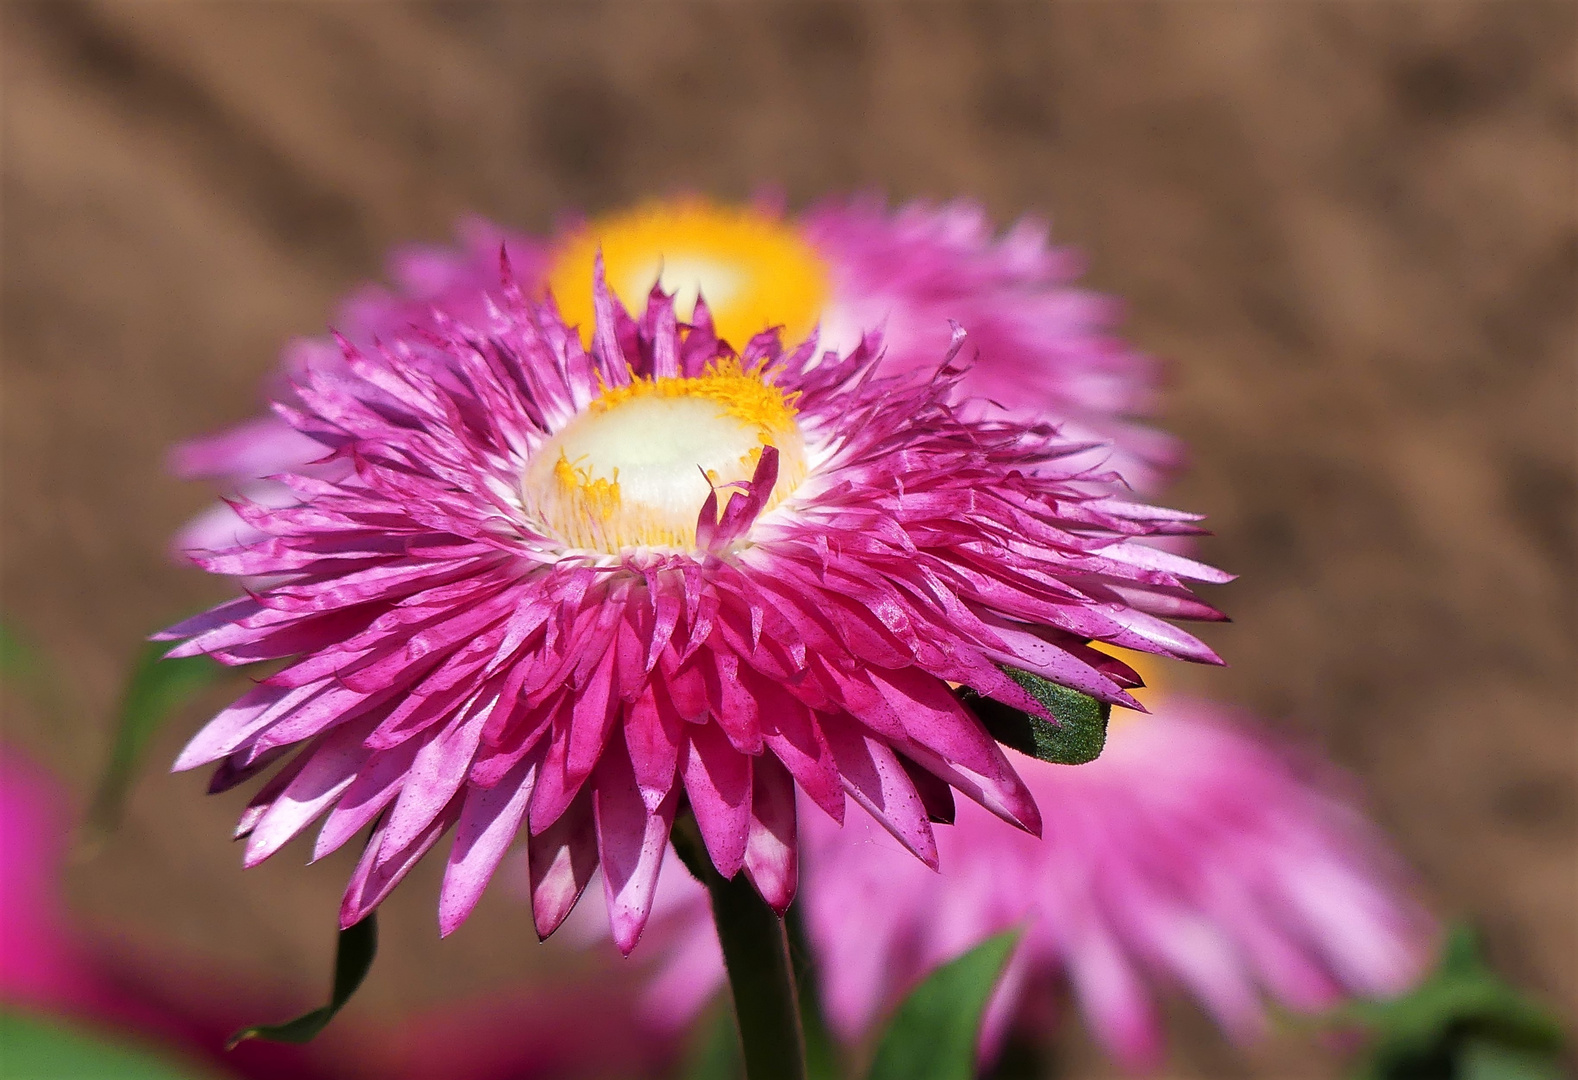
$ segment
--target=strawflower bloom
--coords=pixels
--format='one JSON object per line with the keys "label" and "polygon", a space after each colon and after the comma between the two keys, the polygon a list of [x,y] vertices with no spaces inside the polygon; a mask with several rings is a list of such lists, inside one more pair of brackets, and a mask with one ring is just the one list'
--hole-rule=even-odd
{"label": "strawflower bloom", "polygon": [[[1106,748],[1095,762],[1071,768],[1014,756],[1015,766],[1042,807],[1057,808],[1042,839],[994,827],[976,807],[961,803],[954,826],[937,829],[939,874],[906,857],[867,820],[853,817],[838,830],[807,814],[802,835],[805,863],[801,902],[828,1023],[842,1039],[857,1042],[928,972],[1000,930],[1019,928],[1023,935],[989,1007],[980,1045],[983,1058],[994,1058],[1016,1018],[1066,983],[1096,1038],[1132,1070],[1158,1066],[1164,1046],[1154,992],[1179,986],[1198,1000],[1231,1038],[1247,1043],[1265,1029],[1265,1000],[1301,1013],[1324,1010],[1349,995],[1386,998],[1410,988],[1427,966],[1433,929],[1427,915],[1409,897],[1402,869],[1332,768],[1267,739],[1236,709],[1182,696],[1141,692],[1153,713],[1115,712]],[[723,981],[722,962],[701,889],[672,871],[662,881],[658,922],[666,947],[648,990],[648,1008],[658,1022],[675,1025],[688,1021]]]}
{"label": "strawflower bloom", "polygon": [[[931,370],[948,346],[950,319],[965,327],[978,358],[961,379],[966,394],[1003,403],[1024,419],[1056,419],[1069,438],[1101,442],[1084,460],[1118,472],[1138,491],[1152,491],[1183,462],[1179,443],[1140,422],[1156,408],[1157,365],[1116,335],[1122,304],[1076,286],[1083,265],[1075,250],[1049,245],[1046,224],[1026,219],[998,237],[981,207],[970,202],[912,203],[893,211],[874,198],[827,201],[794,218],[770,204],[729,205],[686,198],[651,202],[590,220],[567,221],[549,238],[532,238],[477,220],[463,224],[456,247],[410,246],[396,250],[389,263],[393,288],[364,287],[340,307],[339,330],[360,347],[432,326],[435,310],[466,322],[481,316],[489,297],[499,301],[498,254],[504,245],[528,296],[550,291],[588,345],[595,312],[589,283],[593,259],[601,250],[612,289],[627,305],[640,306],[655,283],[675,294],[681,320],[691,317],[697,295],[705,294],[716,332],[738,350],[769,326],[782,326],[785,341],[800,341],[820,323],[822,346],[844,352],[858,344],[865,329],[882,326],[886,364],[905,370]],[[270,415],[176,448],[171,465],[182,476],[218,479],[255,500],[288,503],[291,494],[265,477],[304,466],[319,456],[316,444]],[[219,505],[190,524],[176,540],[176,549],[205,548],[249,534],[232,512]],[[287,348],[283,368],[287,376],[311,365],[331,369],[339,364],[339,348],[329,339],[304,339]]]}
{"label": "strawflower bloom", "polygon": [[1216,618],[1184,583],[1227,576],[1135,539],[1195,530],[1190,516],[1094,494],[1091,473],[1060,464],[1082,449],[1047,427],[959,416],[953,408],[959,375],[942,357],[931,375],[883,375],[869,340],[840,356],[758,335],[738,355],[716,337],[703,303],[682,328],[671,300],[656,289],[638,322],[598,280],[591,351],[550,305],[525,302],[506,270],[501,305],[473,324],[437,319],[431,335],[364,352],[346,342],[343,365],[301,376],[279,414],[327,456],[316,473],[282,475],[298,506],[235,505],[260,538],[193,558],[209,571],[254,579],[254,591],[167,631],[175,656],[206,653],[227,664],[286,658],[288,664],[206,725],[178,758],[180,770],[217,763],[214,788],[230,787],[294,750],[243,814],[247,865],[262,861],[324,814],[315,859],[374,825],[341,906],[345,926],[366,916],[445,832],[454,831],[438,911],[445,934],[466,918],[518,830],[526,832],[534,921],[544,937],[561,924],[599,863],[615,941],[628,952],[644,928],[675,812],[687,802],[713,864],[726,879],[741,871],[781,913],[797,887],[796,790],[835,822],[853,798],[927,865],[938,861],[931,821],[957,790],[1030,833],[1042,822],[1034,798],[979,720],[949,691],[954,683],[1043,717],[1048,714],[999,667],[1019,668],[1114,703],[1131,703],[1132,670],[1088,646],[1091,639],[1197,661],[1217,662],[1208,648],[1157,616]]}

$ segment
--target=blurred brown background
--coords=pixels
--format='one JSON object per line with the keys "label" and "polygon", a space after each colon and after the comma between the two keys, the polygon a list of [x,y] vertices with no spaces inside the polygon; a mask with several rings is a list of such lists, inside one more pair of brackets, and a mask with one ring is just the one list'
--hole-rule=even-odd
{"label": "blurred brown background", "polygon": [[[1238,621],[1212,637],[1234,668],[1194,677],[1197,688],[1259,708],[1356,771],[1441,912],[1474,919],[1502,970],[1578,1019],[1578,763],[1574,685],[1575,11],[1572,2],[1206,2],[628,3],[5,3],[3,13],[4,608],[68,677],[69,715],[51,723],[9,701],[4,733],[86,791],[106,752],[105,720],[140,634],[224,594],[223,584],[165,561],[167,534],[210,496],[161,473],[169,443],[247,416],[283,340],[321,329],[338,295],[374,275],[392,242],[443,239],[466,211],[538,231],[565,205],[594,211],[650,194],[694,188],[732,198],[779,183],[796,207],[826,192],[875,186],[895,197],[977,195],[1003,223],[1026,211],[1052,215],[1058,236],[1090,252],[1092,284],[1132,300],[1131,337],[1172,362],[1166,424],[1192,443],[1195,467],[1170,500],[1212,515],[1208,556],[1244,576],[1217,596]],[[302,845],[244,877],[227,837],[243,794],[205,799],[200,778],[159,771],[200,716],[162,741],[115,844],[72,870],[73,901],[105,934],[180,944],[298,985],[304,1002],[322,992],[344,864],[302,869]],[[477,918],[440,947],[431,873],[415,876],[386,907],[385,948],[357,1010],[396,1010],[505,984],[566,960],[568,949],[537,946],[522,907],[496,888]],[[1289,1034],[1241,1061],[1184,1010],[1173,1076],[1333,1076],[1336,1064]],[[1063,1062],[1066,1076],[1105,1075],[1110,1069],[1078,1038]]]}

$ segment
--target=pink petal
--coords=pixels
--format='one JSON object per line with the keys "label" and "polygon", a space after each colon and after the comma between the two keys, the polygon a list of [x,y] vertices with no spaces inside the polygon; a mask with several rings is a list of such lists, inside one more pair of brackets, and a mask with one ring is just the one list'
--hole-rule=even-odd
{"label": "pink petal", "polygon": [[357,923],[380,904],[416,863],[457,819],[460,811],[460,799],[457,798],[402,850],[384,850],[382,826],[375,830],[351,879],[341,904],[340,923],[342,929]]}
{"label": "pink petal", "polygon": [[547,939],[569,914],[598,864],[597,836],[590,794],[583,790],[567,810],[541,834],[531,838],[528,845],[533,914],[535,927],[541,939]]}
{"label": "pink petal", "polygon": [[368,724],[345,726],[333,732],[319,744],[307,748],[302,752],[307,758],[305,765],[289,783],[258,822],[249,838],[243,861],[244,866],[252,867],[269,857],[302,831],[344,793],[371,752],[360,743],[368,728]]}
{"label": "pink petal", "polygon": [[717,725],[708,723],[691,727],[683,770],[685,788],[705,844],[716,868],[726,878],[731,878],[741,870],[749,834],[751,805],[751,759],[735,750]]}
{"label": "pink petal", "polygon": [[797,861],[795,790],[793,779],[785,767],[769,754],[752,760],[752,810],[744,859],[745,873],[756,890],[781,917],[785,914],[795,896],[798,870]]}
{"label": "pink petal", "polygon": [[822,725],[839,766],[847,791],[900,841],[929,867],[937,869],[938,861],[936,843],[923,802],[894,752],[880,741],[859,731],[854,723],[830,718]]}
{"label": "pink petal", "polygon": [[439,903],[439,921],[441,936],[448,936],[470,915],[518,830],[534,785],[539,755],[522,759],[492,787],[470,787],[466,793],[441,888]]}
{"label": "pink petal", "polygon": [[598,849],[609,918],[616,944],[626,956],[636,946],[650,914],[655,884],[667,850],[669,834],[678,802],[678,791],[671,791],[655,811],[647,811],[627,757],[614,742],[599,765],[591,785]]}

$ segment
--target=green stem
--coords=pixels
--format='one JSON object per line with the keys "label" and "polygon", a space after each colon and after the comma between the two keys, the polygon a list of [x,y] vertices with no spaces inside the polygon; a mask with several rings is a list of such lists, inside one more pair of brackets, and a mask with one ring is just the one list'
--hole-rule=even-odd
{"label": "green stem", "polygon": [[747,1080],[806,1080],[805,1049],[785,926],[742,874],[726,880],[711,863],[693,816],[687,811],[676,820],[671,837],[677,855],[708,890],[730,984],[741,1039]]}

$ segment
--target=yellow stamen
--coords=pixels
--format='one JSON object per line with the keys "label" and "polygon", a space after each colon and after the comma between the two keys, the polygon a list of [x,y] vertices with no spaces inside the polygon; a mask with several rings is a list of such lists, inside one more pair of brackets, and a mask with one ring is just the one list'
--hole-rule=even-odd
{"label": "yellow stamen", "polygon": [[702,376],[694,378],[676,377],[636,378],[624,386],[607,388],[588,406],[591,412],[605,412],[636,399],[646,397],[670,398],[689,397],[716,402],[724,408],[722,414],[760,429],[764,439],[770,434],[795,430],[796,403],[799,397],[799,391],[785,393],[753,373],[746,372],[737,358],[728,357],[714,362]]}

